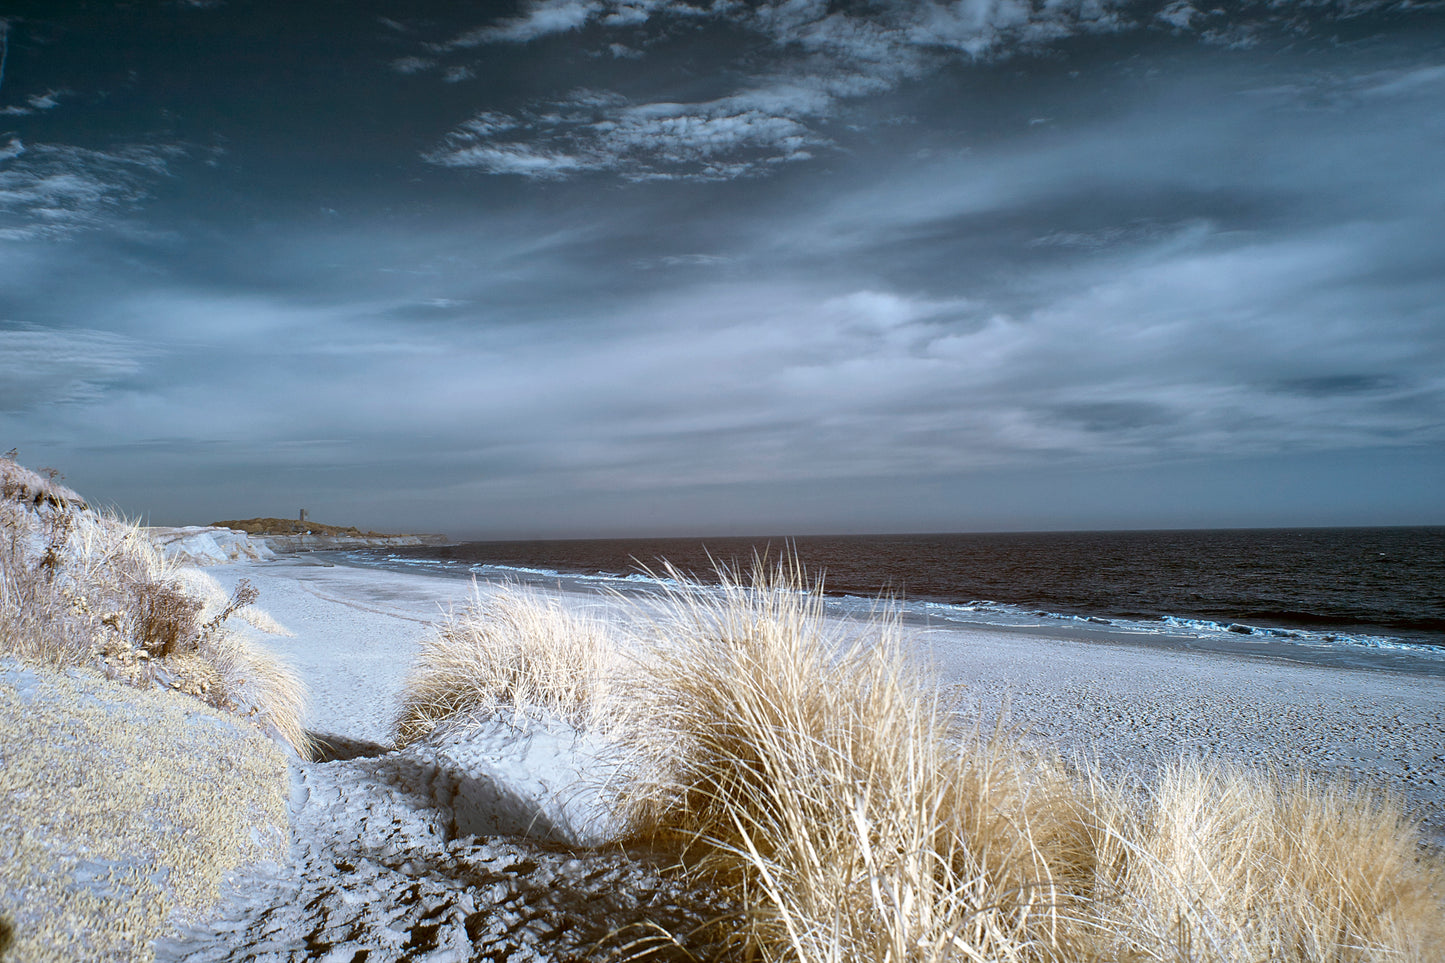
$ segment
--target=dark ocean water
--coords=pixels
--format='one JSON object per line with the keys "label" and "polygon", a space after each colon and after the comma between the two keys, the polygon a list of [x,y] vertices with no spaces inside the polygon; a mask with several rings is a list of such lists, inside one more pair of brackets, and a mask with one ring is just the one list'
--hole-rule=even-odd
{"label": "dark ocean water", "polygon": [[651,580],[639,570],[667,559],[682,570],[709,580],[716,561],[746,569],[755,551],[776,558],[781,551],[794,549],[811,573],[824,573],[826,591],[843,603],[870,604],[881,592],[903,598],[907,608],[935,620],[1037,627],[1108,625],[1131,633],[1235,639],[1281,639],[1313,647],[1368,647],[1445,654],[1445,527],[1122,532],[690,538],[488,542],[351,554],[352,562],[454,575],[597,583],[640,588]]}

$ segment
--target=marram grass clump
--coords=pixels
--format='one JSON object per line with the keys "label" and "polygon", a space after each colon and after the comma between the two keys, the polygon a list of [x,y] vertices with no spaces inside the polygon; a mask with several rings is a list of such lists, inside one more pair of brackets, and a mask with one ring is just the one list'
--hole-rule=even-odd
{"label": "marram grass clump", "polygon": [[722,923],[741,958],[856,961],[887,960],[1006,959],[1028,946],[1062,946],[1068,909],[1087,899],[1094,872],[1093,825],[1062,764],[1048,753],[1029,753],[1000,736],[957,732],[940,703],[923,698],[928,679],[902,655],[900,626],[884,612],[865,632],[824,616],[821,594],[795,563],[786,561],[744,579],[724,570],[716,588],[682,582],[652,624],[650,706],[653,762],[628,804],[640,815],[634,830],[640,838],[681,847],[681,862],[700,883],[720,889],[746,910]]}
{"label": "marram grass clump", "polygon": [[499,587],[485,594],[474,584],[468,605],[445,620],[425,639],[403,689],[401,712],[395,726],[397,744],[401,747],[425,736],[443,722],[480,714],[501,713],[515,716],[528,709],[541,709],[585,729],[615,721],[614,681],[617,675],[617,647],[600,621],[572,612],[559,601],[513,586]]}
{"label": "marram grass clump", "polygon": [[722,570],[718,587],[680,582],[651,624],[648,700],[652,762],[633,791],[636,835],[681,846],[681,865],[701,884],[719,887],[746,909],[721,923],[741,959],[886,963],[960,961],[1429,961],[1445,946],[1445,877],[1394,799],[1284,776],[1183,762],[1163,769],[1143,795],[1108,785],[1097,771],[1020,744],[1001,732],[960,731],[940,702],[937,686],[905,656],[897,622],[885,613],[864,631],[824,617],[821,589],[787,558],[771,568],[758,563],[747,579]]}
{"label": "marram grass clump", "polygon": [[1445,879],[1439,861],[1423,853],[1417,829],[1404,816],[1398,799],[1365,788],[1183,759],[1160,770],[1142,804],[1129,805],[1116,796],[1097,810],[1102,832],[1101,900],[1090,921],[1098,945],[1114,958],[1130,960],[1437,961],[1445,944]]}

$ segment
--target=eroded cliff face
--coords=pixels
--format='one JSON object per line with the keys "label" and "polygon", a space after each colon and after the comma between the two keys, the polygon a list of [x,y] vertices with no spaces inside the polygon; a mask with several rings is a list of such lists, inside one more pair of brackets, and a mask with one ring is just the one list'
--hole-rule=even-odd
{"label": "eroded cliff face", "polygon": [[270,560],[280,554],[359,548],[447,544],[449,540],[441,535],[357,536],[316,535],[301,534],[255,536],[233,529],[209,526],[188,526],[172,528],[160,527],[146,529],[152,540],[165,555],[184,564],[204,566],[229,562]]}
{"label": "eroded cliff face", "polygon": [[445,545],[451,542],[445,535],[416,535],[372,536],[296,535],[251,536],[253,541],[263,541],[272,553],[287,554],[301,552],[399,546],[436,545]]}
{"label": "eroded cliff face", "polygon": [[165,556],[183,564],[203,566],[243,560],[265,560],[273,558],[275,554],[263,539],[255,538],[236,530],[206,526],[187,526],[174,528],[154,527],[146,529],[147,534]]}

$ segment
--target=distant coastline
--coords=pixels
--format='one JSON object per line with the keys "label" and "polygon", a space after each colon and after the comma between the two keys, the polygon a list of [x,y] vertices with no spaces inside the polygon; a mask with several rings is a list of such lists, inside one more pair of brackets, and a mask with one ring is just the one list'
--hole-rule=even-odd
{"label": "distant coastline", "polygon": [[715,560],[740,571],[755,552],[775,557],[782,550],[794,550],[811,573],[826,573],[826,593],[834,610],[868,613],[881,595],[899,598],[905,614],[925,621],[1131,640],[1141,644],[1181,645],[1286,657],[1314,664],[1325,662],[1439,675],[1445,667],[1445,608],[1437,588],[1445,579],[1445,527],[1405,528],[1212,530],[1162,532],[1001,533],[686,539],[676,538],[463,543],[435,549],[427,547],[357,551],[349,559],[358,564],[470,578],[504,578],[631,591],[664,584],[657,562],[664,557],[682,571],[707,573]]}
{"label": "distant coastline", "polygon": [[339,526],[314,522],[309,519],[302,520],[271,517],[258,517],[247,519],[209,522],[209,527],[222,528],[243,532],[249,535],[266,537],[304,535],[380,539],[415,538],[442,538],[445,536],[423,535],[415,533],[384,533],[373,531],[363,531],[355,526]]}
{"label": "distant coastline", "polygon": [[165,555],[183,564],[204,566],[242,560],[263,561],[281,555],[326,551],[448,546],[453,542],[444,534],[386,534],[362,531],[354,526],[346,527],[271,518],[214,522],[210,526],[153,527],[146,529],[148,536]]}

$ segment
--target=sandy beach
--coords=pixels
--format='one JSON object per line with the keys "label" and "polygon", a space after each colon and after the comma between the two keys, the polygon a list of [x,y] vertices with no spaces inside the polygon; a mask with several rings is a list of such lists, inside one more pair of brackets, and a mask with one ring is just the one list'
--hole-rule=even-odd
{"label": "sandy beach", "polygon": [[[303,556],[214,567],[210,572],[228,589],[244,577],[261,589],[261,605],[295,635],[266,643],[298,669],[312,690],[307,726],[323,746],[313,761],[292,763],[292,841],[288,860],[234,878],[216,914],[156,948],[162,960],[601,959],[606,953],[590,947],[614,933],[613,945],[650,921],[680,926],[709,912],[671,884],[645,854],[581,845],[604,832],[608,748],[542,719],[393,751],[390,736],[403,677],[429,624],[465,600],[470,586],[460,580],[355,568]],[[1437,843],[1445,839],[1445,698],[1438,681],[1391,673],[1313,667],[1256,659],[947,627],[909,629],[965,719],[992,727],[1003,712],[1020,737],[1088,757],[1122,778],[1183,754],[1351,779],[1397,792]],[[568,604],[596,609],[616,602],[569,593]]]}

